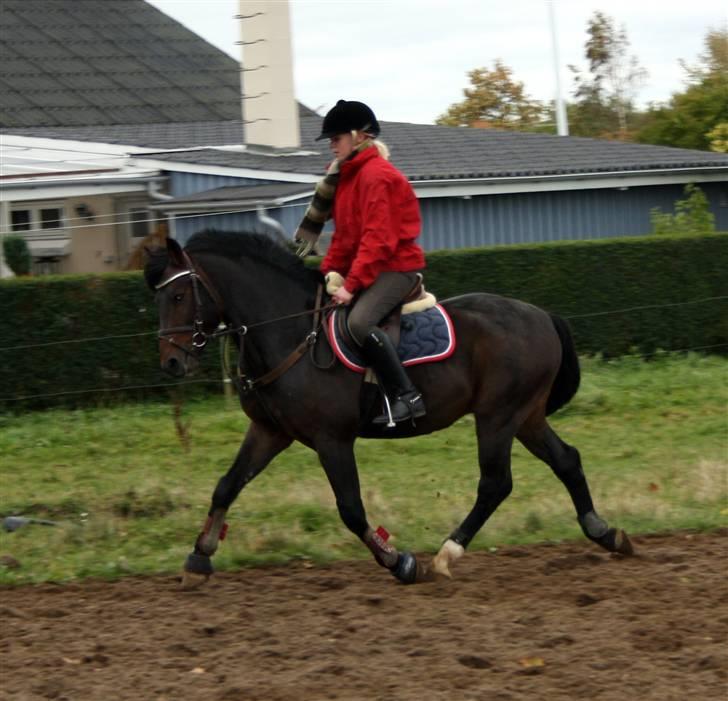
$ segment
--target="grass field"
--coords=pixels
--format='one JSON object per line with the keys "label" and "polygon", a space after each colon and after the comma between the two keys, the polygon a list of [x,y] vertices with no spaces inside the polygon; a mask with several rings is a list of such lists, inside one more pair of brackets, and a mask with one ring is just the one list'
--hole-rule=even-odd
{"label": "grass field", "polygon": [[[189,436],[188,448],[180,441],[170,404],[150,403],[76,411],[57,410],[20,415],[0,414],[0,516],[19,514],[58,521],[57,528],[30,524],[12,533],[0,532],[0,556],[12,556],[20,566],[0,565],[0,583],[60,581],[89,576],[115,577],[127,574],[178,571],[205,518],[212,489],[235,455],[248,421],[234,402],[216,398],[186,403],[181,413]],[[579,449],[598,511],[612,523],[634,533],[683,528],[711,529],[728,523],[728,359],[719,356],[662,356],[647,362],[633,356],[610,362],[584,359],[582,386],[574,401],[551,419],[562,438]],[[364,499],[371,525],[384,524],[401,547],[433,552],[472,506],[478,475],[472,417],[465,417],[445,432],[405,441],[359,441],[357,451]],[[321,560],[369,556],[339,521],[329,486],[313,452],[295,444],[247,487],[229,513],[230,532],[214,560],[218,570],[300,557]],[[578,538],[580,534],[569,497],[549,469],[516,444],[513,455],[514,490],[470,547],[492,548],[502,544]]]}

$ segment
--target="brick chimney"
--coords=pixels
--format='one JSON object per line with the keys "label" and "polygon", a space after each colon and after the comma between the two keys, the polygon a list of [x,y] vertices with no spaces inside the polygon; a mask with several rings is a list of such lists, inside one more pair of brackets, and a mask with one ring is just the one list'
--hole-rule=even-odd
{"label": "brick chimney", "polygon": [[296,148],[300,146],[300,134],[297,102],[294,93],[289,0],[239,0],[239,15],[242,56],[241,61],[242,113],[244,125],[244,142],[249,145],[262,145],[279,148]]}

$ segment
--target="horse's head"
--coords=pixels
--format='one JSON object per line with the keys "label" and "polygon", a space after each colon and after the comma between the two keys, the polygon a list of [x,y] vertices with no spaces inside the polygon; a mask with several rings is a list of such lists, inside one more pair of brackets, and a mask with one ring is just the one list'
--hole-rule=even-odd
{"label": "horse's head", "polygon": [[182,377],[197,368],[200,356],[207,342],[208,336],[213,332],[221,320],[221,313],[214,299],[214,293],[200,271],[175,240],[167,238],[166,250],[148,251],[149,259],[144,270],[146,282],[156,293],[156,301],[159,307],[160,327],[159,333],[160,359],[162,369],[175,377]]}

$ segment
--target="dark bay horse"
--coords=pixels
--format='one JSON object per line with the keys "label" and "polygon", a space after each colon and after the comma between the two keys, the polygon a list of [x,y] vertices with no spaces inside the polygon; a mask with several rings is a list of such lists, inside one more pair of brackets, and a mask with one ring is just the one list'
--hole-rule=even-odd
{"label": "dark bay horse", "polygon": [[[608,551],[631,555],[631,543],[623,531],[611,527],[596,513],[577,450],[559,439],[545,418],[566,404],[576,393],[580,379],[579,365],[567,322],[527,303],[490,294],[468,294],[441,302],[451,316],[457,339],[456,351],[447,360],[408,368],[414,383],[423,394],[428,413],[423,418],[389,429],[368,423],[381,406],[363,402],[363,378],[342,365],[316,362],[320,350],[330,352],[324,339],[311,332],[322,277],[284,247],[261,234],[206,231],[193,236],[184,250],[170,238],[165,249],[152,251],[144,273],[148,284],[156,290],[160,314],[160,356],[163,369],[180,378],[193,369],[206,343],[223,321],[239,349],[240,402],[251,423],[235,460],[215,488],[208,518],[185,564],[185,586],[197,584],[212,573],[211,560],[224,529],[226,512],[243,488],[295,439],[316,451],[333,490],[342,522],[370,549],[376,561],[405,583],[424,581],[439,573],[450,577],[450,568],[512,488],[511,450],[514,437],[549,466],[570,493],[583,534]],[[371,529],[362,502],[353,445],[357,437],[399,438],[426,434],[445,428],[468,412],[475,416],[480,474],[474,505],[464,520],[450,535],[429,566],[388,544],[386,531]]]}

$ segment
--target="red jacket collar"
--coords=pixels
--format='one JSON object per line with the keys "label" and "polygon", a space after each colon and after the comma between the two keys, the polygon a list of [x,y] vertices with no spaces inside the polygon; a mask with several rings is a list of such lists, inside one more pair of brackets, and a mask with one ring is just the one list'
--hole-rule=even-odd
{"label": "red jacket collar", "polygon": [[343,162],[341,166],[340,172],[342,176],[348,176],[353,175],[359,171],[364,164],[375,158],[381,157],[376,146],[372,145],[357,154],[352,158]]}

